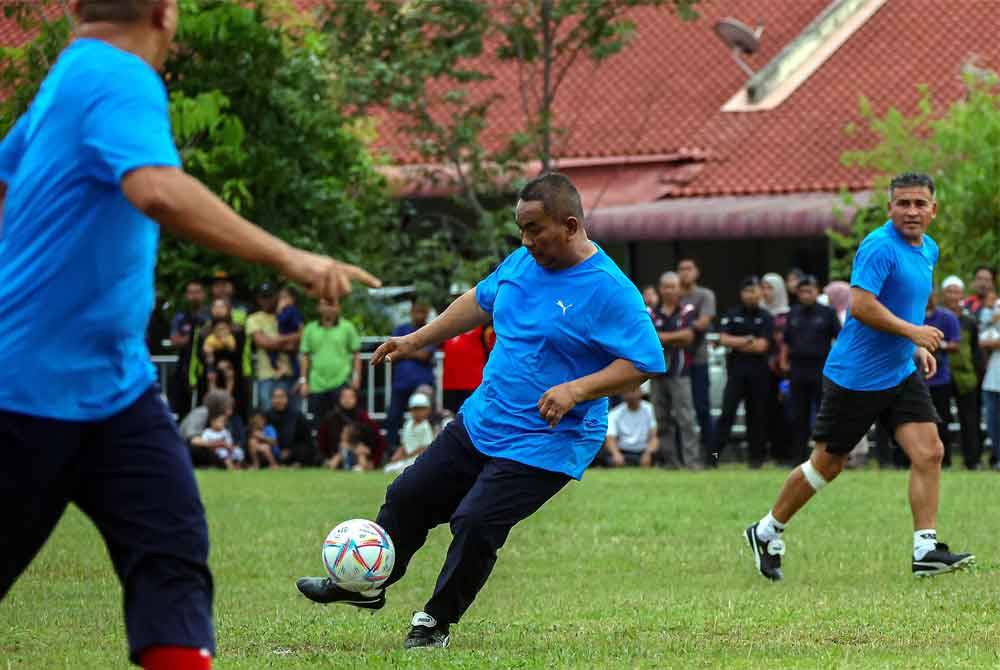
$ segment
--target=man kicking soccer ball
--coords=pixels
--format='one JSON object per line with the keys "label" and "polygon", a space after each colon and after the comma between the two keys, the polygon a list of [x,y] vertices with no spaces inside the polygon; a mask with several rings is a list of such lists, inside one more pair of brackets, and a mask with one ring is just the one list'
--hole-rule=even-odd
{"label": "man kicking soccer ball", "polygon": [[[572,478],[580,478],[603,444],[607,421],[607,396],[628,389],[665,370],[663,351],[639,292],[603,250],[587,239],[580,198],[574,185],[562,174],[547,174],[530,181],[520,192],[515,214],[524,246],[507,257],[493,273],[450,305],[441,316],[410,335],[390,339],[377,349],[371,363],[417,351],[492,321],[497,338],[480,385],[437,439],[389,488],[376,521],[391,535],[397,555],[387,586],[402,578],[414,553],[422,546],[431,528],[448,521],[454,536],[431,598],[413,618],[405,647],[447,647],[450,625],[458,622],[486,581],[511,528],[537,510]],[[319,603],[342,602],[369,609],[380,609],[385,603],[385,592],[360,594],[343,591],[326,578],[302,578],[296,585],[305,596]]]}
{"label": "man kicking soccer ball", "polygon": [[157,224],[212,248],[272,266],[321,296],[332,298],[350,289],[352,278],[377,285],[377,280],[358,268],[292,248],[238,216],[196,180],[182,173],[170,129],[166,90],[156,71],[164,65],[177,24],[177,0],[75,0],[76,39],[63,51],[31,105],[0,144],[0,438],[0,507],[9,511],[0,527],[0,600],[43,545],[70,502],[75,503],[99,528],[124,590],[124,612],[131,660],[150,670],[209,669],[214,648],[212,617],[213,581],[207,565],[209,535],[187,448],[159,394],[144,337],[154,302],[153,279],[159,229]]}
{"label": "man kicking soccer ball", "polygon": [[852,449],[876,420],[890,432],[912,461],[909,494],[914,526],[913,573],[920,577],[952,571],[975,561],[970,553],[952,553],[946,544],[937,542],[936,526],[943,447],[936,428],[938,419],[927,388],[917,369],[929,378],[937,371],[933,353],[944,336],[936,327],[922,325],[939,249],[926,232],[937,211],[932,178],[924,174],[906,173],[892,179],[888,211],[891,220],[865,237],[855,256],[851,279],[851,298],[848,319],[825,364],[821,404],[814,425],[815,448],[808,460],[789,474],[772,510],[745,531],[759,573],[770,580],[782,580],[781,562],[785,547],[780,535],[793,515],[817,492],[841,473]]}

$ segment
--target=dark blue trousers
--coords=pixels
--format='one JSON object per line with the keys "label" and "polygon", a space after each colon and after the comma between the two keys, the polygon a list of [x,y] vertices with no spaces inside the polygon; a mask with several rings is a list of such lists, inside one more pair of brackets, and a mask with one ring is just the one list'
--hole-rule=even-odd
{"label": "dark blue trousers", "polygon": [[692,388],[692,394],[695,411],[701,432],[700,439],[702,446],[706,448],[713,444],[715,427],[711,416],[710,397],[709,364],[693,364],[690,368],[690,376]]}
{"label": "dark blue trousers", "polygon": [[205,517],[187,449],[154,386],[123,411],[105,420],[90,422],[60,421],[0,411],[0,508],[9,511],[0,527],[0,601],[44,544],[71,501],[92,519],[103,537],[124,591],[124,610],[130,657],[136,664],[143,650],[160,645],[207,648],[214,654],[215,643],[212,622],[213,581],[207,565],[209,544]]}
{"label": "dark blue trousers", "polygon": [[536,511],[569,481],[569,475],[543,470],[506,459],[488,457],[475,448],[459,417],[442,431],[429,448],[390,485],[377,519],[393,540],[396,553],[394,569],[387,582],[387,586],[402,578],[412,557],[426,540],[429,530],[448,521],[454,536],[433,594],[423,609],[441,623],[457,623],[485,583],[496,561],[498,548],[502,547],[512,527]]}

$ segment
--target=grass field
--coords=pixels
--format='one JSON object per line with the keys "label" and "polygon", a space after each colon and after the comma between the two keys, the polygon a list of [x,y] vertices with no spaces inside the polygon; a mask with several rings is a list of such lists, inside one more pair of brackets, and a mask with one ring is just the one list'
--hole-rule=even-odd
{"label": "grass field", "polygon": [[[217,668],[962,668],[1000,668],[1000,478],[991,473],[946,472],[943,484],[942,539],[976,552],[979,566],[964,572],[918,582],[909,574],[910,524],[904,471],[849,472],[819,495],[787,531],[786,581],[772,585],[755,574],[741,536],[742,528],[765,512],[785,473],[774,468],[751,472],[736,468],[706,473],[632,471],[590,472],[512,532],[491,579],[461,624],[452,628],[452,646],[446,650],[403,652],[400,647],[412,611],[421,608],[432,586],[450,536],[447,527],[438,528],[413,562],[406,579],[391,589],[387,607],[374,616],[341,606],[317,606],[299,597],[292,583],[297,576],[320,572],[319,548],[325,533],[340,520],[355,516],[374,517],[387,481],[382,475],[320,472],[210,472],[199,474],[213,541],[211,564],[216,578]],[[80,512],[71,509],[42,553],[0,606],[0,668],[127,668],[119,589],[98,534]]]}

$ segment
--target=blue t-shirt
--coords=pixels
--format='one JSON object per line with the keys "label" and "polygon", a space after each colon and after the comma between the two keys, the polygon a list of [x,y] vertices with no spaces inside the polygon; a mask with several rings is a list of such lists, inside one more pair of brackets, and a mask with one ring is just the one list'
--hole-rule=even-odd
{"label": "blue t-shirt", "polygon": [[180,160],[171,136],[166,89],[156,72],[140,58],[96,39],[78,39],[65,49],[45,79],[33,103],[0,144],[0,178],[8,187],[0,232],[0,364],[5,380],[0,386],[0,410],[64,420],[94,420],[111,416],[134,402],[157,378],[145,342],[145,329],[154,305],[154,274],[159,228],[125,199],[120,182],[128,172],[146,166],[180,166]]}
{"label": "blue t-shirt", "polygon": [[[435,346],[428,346],[422,350],[432,353],[432,357],[425,363],[415,359],[405,359],[392,363],[392,389],[397,390],[410,391],[423,384],[435,385],[433,352],[437,351]],[[390,334],[394,337],[401,337],[414,333],[417,329],[411,322],[397,326]]]}
{"label": "blue t-shirt", "polygon": [[[914,247],[901,237],[890,221],[869,234],[862,242],[855,257],[850,285],[874,294],[879,302],[897,317],[918,326],[923,325],[926,306],[932,287],[933,268],[938,258],[938,246],[928,235],[924,235],[922,244]],[[853,318],[849,311],[845,324],[829,355],[823,374],[838,385],[853,390],[884,390],[898,385],[917,369],[913,359],[915,345],[906,338],[876,330]]]}
{"label": "blue t-shirt", "polygon": [[[956,315],[949,310],[936,307],[930,317],[925,317],[925,325],[930,325],[939,329],[943,334],[942,344],[959,342],[961,338],[960,324]],[[936,374],[925,382],[930,386],[946,385],[951,383],[951,377],[948,352],[940,348],[934,354],[937,365]]]}
{"label": "blue t-shirt", "polygon": [[498,268],[476,286],[476,298],[481,308],[492,315],[496,338],[480,385],[461,408],[464,424],[475,446],[487,456],[505,458],[579,479],[602,445],[606,433],[608,402],[604,397],[579,404],[566,414],[555,428],[550,428],[538,413],[537,402],[549,388],[597,372],[618,359],[627,359],[641,371],[661,375],[665,370],[663,350],[639,291],[602,249],[568,270],[551,271],[541,268],[522,246],[505,259]]}

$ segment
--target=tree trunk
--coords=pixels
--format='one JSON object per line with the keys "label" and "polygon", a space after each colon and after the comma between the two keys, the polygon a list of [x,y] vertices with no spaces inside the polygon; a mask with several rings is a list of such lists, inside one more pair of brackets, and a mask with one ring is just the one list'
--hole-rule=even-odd
{"label": "tree trunk", "polygon": [[551,75],[552,65],[553,29],[551,12],[552,8],[552,0],[542,0],[541,9],[541,17],[543,33],[543,93],[541,101],[540,117],[541,125],[540,130],[541,138],[541,168],[543,173],[550,171],[551,154]]}

